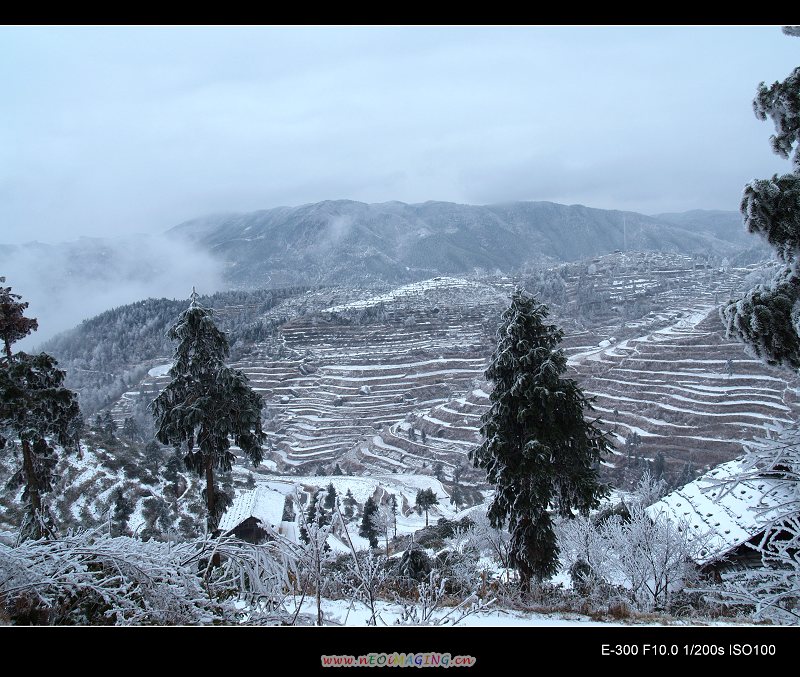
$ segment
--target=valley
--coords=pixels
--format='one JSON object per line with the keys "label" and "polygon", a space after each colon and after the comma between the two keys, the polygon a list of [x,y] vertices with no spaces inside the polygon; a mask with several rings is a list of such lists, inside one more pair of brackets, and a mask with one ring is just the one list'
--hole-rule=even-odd
{"label": "valley", "polygon": [[[482,480],[466,456],[480,441],[480,419],[488,407],[491,387],[482,377],[493,349],[493,333],[514,284],[541,285],[542,277],[561,280],[558,292],[549,290],[553,321],[565,328],[564,346],[574,378],[595,401],[592,415],[600,418],[616,449],[603,464],[606,477],[621,488],[635,482],[648,463],[676,484],[742,453],[742,445],[764,435],[764,424],[787,423],[798,413],[797,382],[749,357],[738,343],[725,338],[716,307],[736,292],[756,267],[721,269],[690,256],[648,253],[616,254],[548,270],[534,277],[440,277],[375,293],[343,288],[318,288],[287,300],[296,313],[274,329],[275,333],[232,364],[245,372],[265,400],[265,428],[269,439],[267,459],[255,474],[274,475],[413,473],[439,477],[451,494],[455,472],[463,502],[481,501]],[[169,357],[165,354],[136,388],[128,391],[111,408],[120,427],[138,400],[151,399],[168,380]],[[279,304],[270,313],[293,315]]]}

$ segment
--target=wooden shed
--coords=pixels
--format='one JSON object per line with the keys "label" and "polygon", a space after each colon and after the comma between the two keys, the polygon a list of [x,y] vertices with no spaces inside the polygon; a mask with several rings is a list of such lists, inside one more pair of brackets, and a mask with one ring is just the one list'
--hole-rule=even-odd
{"label": "wooden shed", "polygon": [[232,505],[221,519],[219,527],[222,534],[235,536],[251,543],[262,543],[269,539],[269,533],[281,533],[281,523],[285,500],[285,495],[264,485],[252,489],[243,491],[237,494]]}

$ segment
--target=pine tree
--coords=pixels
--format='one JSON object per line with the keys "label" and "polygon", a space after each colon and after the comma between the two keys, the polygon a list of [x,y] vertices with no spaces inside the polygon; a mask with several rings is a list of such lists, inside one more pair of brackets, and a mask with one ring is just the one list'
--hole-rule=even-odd
{"label": "pine tree", "polygon": [[770,116],[777,132],[769,138],[774,152],[784,159],[791,159],[793,170],[781,176],[775,175],[770,179],[755,180],[745,186],[740,208],[747,230],[765,239],[772,246],[783,265],[769,284],[756,286],[741,298],[724,305],[720,312],[729,336],[740,338],[751,354],[771,365],[789,367],[795,371],[800,367],[800,245],[800,94],[800,66],[782,82],[776,82],[768,88],[762,81],[752,105],[757,118],[765,121]]}
{"label": "pine tree", "polygon": [[[796,67],[785,80],[767,87],[763,82],[759,85],[753,106],[756,117],[762,120],[772,119],[776,132],[770,139],[773,151],[782,158],[791,160],[792,171],[779,177],[754,181],[745,186],[740,208],[747,230],[765,239],[772,246],[783,265],[769,284],[757,286],[738,300],[730,302],[720,310],[729,334],[744,342],[746,350],[769,365],[786,368],[796,374],[800,366],[800,67]],[[797,592],[800,578],[800,454],[797,450],[800,433],[796,426],[780,432],[777,440],[746,448],[741,474],[728,490],[734,490],[738,481],[768,477],[778,485],[774,492],[782,494],[780,508],[770,511],[771,521],[754,547],[762,556],[763,570],[748,572],[740,593],[760,611],[765,608],[787,613],[793,621],[797,621]],[[787,35],[800,37],[800,26],[783,28]]]}
{"label": "pine tree", "polygon": [[375,549],[378,545],[378,534],[373,523],[373,516],[378,512],[378,507],[373,498],[369,497],[365,503],[362,518],[362,522],[359,531],[359,535],[368,539],[371,547]]}
{"label": "pine tree", "polygon": [[141,430],[133,417],[126,417],[124,420],[122,431],[124,437],[129,441],[135,442],[141,440]]}
{"label": "pine tree", "polygon": [[110,439],[114,439],[117,428],[116,424],[114,421],[110,410],[107,410],[104,415],[103,419],[102,430],[105,435]]}
{"label": "pine tree", "polygon": [[485,375],[494,385],[490,409],[484,416],[481,431],[484,442],[470,454],[475,466],[485,470],[496,491],[488,512],[492,526],[499,529],[508,523],[512,563],[519,572],[522,589],[528,590],[532,576],[541,580],[555,573],[558,565],[558,549],[549,510],[553,509],[562,517],[571,517],[575,509],[584,515],[597,506],[608,489],[597,480],[601,454],[610,450],[610,443],[595,421],[589,422],[583,417],[592,404],[574,380],[562,378],[568,366],[563,351],[558,348],[564,333],[555,326],[546,324],[548,308],[518,288],[512,296],[510,307],[503,313],[497,335],[497,346]]}
{"label": "pine tree", "polygon": [[[11,345],[38,329],[38,321],[34,318],[28,318],[24,316],[24,312],[28,307],[28,302],[21,302],[21,295],[11,293],[11,287],[0,287],[0,336],[3,340],[6,359],[11,359]],[[0,283],[5,282],[6,278],[0,275]]]}
{"label": "pine tree", "polygon": [[294,501],[291,495],[286,495],[284,505],[282,516],[282,521],[288,522],[292,522],[295,520]]}
{"label": "pine tree", "polygon": [[353,518],[355,513],[355,507],[357,506],[357,502],[354,497],[350,489],[348,487],[344,500],[343,498],[344,512],[344,516],[349,520]]}
{"label": "pine tree", "polygon": [[162,443],[179,447],[185,443],[187,450],[183,460],[187,469],[206,479],[206,486],[203,495],[206,502],[208,534],[216,534],[220,519],[232,501],[232,496],[215,486],[215,472],[230,472],[235,456],[230,450],[231,438],[253,465],[257,466],[263,458],[262,444],[265,438],[261,425],[262,396],[251,389],[244,374],[225,365],[224,360],[230,355],[226,335],[215,326],[211,310],[197,304],[197,294],[193,292],[190,306],[169,330],[168,337],[179,342],[174,358],[174,364],[169,373],[172,380],[152,404],[156,425],[156,437]]}
{"label": "pine tree", "polygon": [[398,510],[397,505],[397,500],[395,494],[391,494],[389,498],[388,504],[391,511],[392,516],[393,532],[393,537],[397,537],[397,514]]}
{"label": "pine tree", "polygon": [[421,510],[425,512],[426,522],[425,526],[428,527],[429,521],[429,509],[440,502],[434,491],[430,489],[420,489],[417,493],[415,502],[418,510]]}
{"label": "pine tree", "polygon": [[658,452],[655,459],[653,463],[653,469],[652,474],[654,479],[657,480],[663,479],[666,468],[666,458],[663,452]]}
{"label": "pine tree", "polygon": [[[319,538],[320,534],[327,534],[330,530],[332,523],[330,514],[325,511],[324,504],[325,492],[321,490],[317,490],[311,500],[307,511],[299,532],[301,541],[315,549],[319,546]],[[327,542],[327,538],[323,539],[322,553],[330,553],[330,547]]]}
{"label": "pine tree", "polygon": [[4,355],[0,361],[0,449],[5,447],[9,439],[19,439],[22,451],[22,467],[12,475],[8,485],[12,487],[24,486],[23,497],[26,507],[20,534],[21,539],[37,539],[55,534],[54,520],[43,500],[43,495],[52,490],[57,456],[50,441],[66,446],[77,446],[83,422],[75,393],[63,387],[65,373],[57,367],[57,361],[45,352],[34,356],[23,352],[12,354],[11,345],[39,327],[37,321],[23,316],[28,304],[20,301],[20,295],[12,294],[9,288],[0,288],[0,337],[4,345]]}
{"label": "pine tree", "polygon": [[327,487],[323,504],[326,509],[330,511],[333,511],[336,505],[336,501],[337,495],[336,490],[332,483],[329,483]]}
{"label": "pine tree", "polygon": [[[306,512],[306,523],[310,525],[314,525],[320,528],[330,524],[330,518],[324,509],[324,499],[319,495],[324,492],[317,490],[312,496]],[[303,542],[309,543],[309,536],[305,526],[301,526],[300,533],[300,537]]]}
{"label": "pine tree", "polygon": [[113,506],[113,510],[111,522],[111,536],[130,536],[131,532],[128,526],[128,520],[134,511],[133,507],[125,496],[121,488],[119,488],[112,493]]}

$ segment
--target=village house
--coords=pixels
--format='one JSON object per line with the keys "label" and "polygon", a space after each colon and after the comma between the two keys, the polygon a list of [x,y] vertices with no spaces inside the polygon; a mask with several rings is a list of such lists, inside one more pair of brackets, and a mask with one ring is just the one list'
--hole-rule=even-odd
{"label": "village house", "polygon": [[266,486],[260,485],[252,489],[245,490],[238,494],[229,508],[220,521],[219,527],[222,535],[232,535],[249,542],[258,544],[268,540],[271,532],[285,535],[289,526],[294,527],[282,522],[285,499],[285,495]]}
{"label": "village house", "polygon": [[646,510],[654,519],[660,512],[680,529],[688,528],[692,536],[690,542],[699,543],[694,560],[704,572],[715,577],[727,570],[761,565],[760,554],[752,547],[758,543],[765,530],[779,514],[779,508],[792,498],[788,484],[764,475],[749,479],[737,481],[743,470],[742,459],[737,459],[718,466],[702,476],[667,495]]}

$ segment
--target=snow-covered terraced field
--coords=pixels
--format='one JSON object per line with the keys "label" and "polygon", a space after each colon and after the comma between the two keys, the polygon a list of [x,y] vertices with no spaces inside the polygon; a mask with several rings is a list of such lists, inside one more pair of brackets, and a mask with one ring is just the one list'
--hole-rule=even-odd
{"label": "snow-covered terraced field", "polygon": [[[588,395],[595,396],[597,413],[605,420],[623,450],[650,458],[661,452],[674,463],[689,462],[697,468],[709,467],[740,454],[742,443],[763,433],[765,424],[790,422],[798,417],[797,380],[784,373],[767,369],[763,364],[745,354],[741,344],[726,338],[715,307],[709,306],[696,310],[666,329],[619,342],[607,348],[575,351],[569,359]],[[634,431],[641,437],[638,449],[624,446]]]}
{"label": "snow-covered terraced field", "polygon": [[[377,294],[319,292],[291,301],[305,311],[282,324],[275,339],[286,351],[279,357],[257,344],[249,356],[232,365],[243,370],[265,399],[270,469],[294,475],[339,469],[359,475],[381,473],[439,473],[448,480],[480,441],[481,416],[488,410],[490,386],[483,380],[500,314],[507,304],[511,282],[504,278],[478,282],[444,277]],[[611,472],[622,471],[638,456],[652,460],[661,452],[674,473],[689,462],[696,472],[739,455],[742,443],[761,435],[766,424],[797,419],[799,383],[747,356],[740,344],[725,338],[716,308],[740,288],[748,268],[721,272],[682,256],[617,254],[595,260],[596,273],[566,272],[565,319],[551,318],[566,327],[564,344],[572,376],[595,398],[595,410],[617,446],[616,455],[604,462]],[[581,303],[579,275],[592,283],[592,299],[604,296],[617,306],[599,305],[591,329],[576,327],[574,305]],[[148,377],[119,401],[114,415],[119,421],[138,392],[155,392],[167,382],[166,361],[154,364]],[[620,324],[621,306],[645,298],[652,309]]]}

